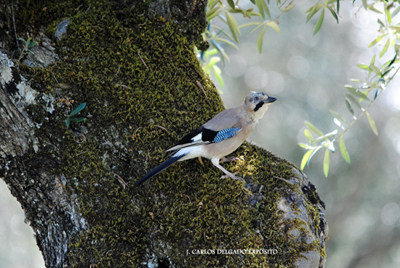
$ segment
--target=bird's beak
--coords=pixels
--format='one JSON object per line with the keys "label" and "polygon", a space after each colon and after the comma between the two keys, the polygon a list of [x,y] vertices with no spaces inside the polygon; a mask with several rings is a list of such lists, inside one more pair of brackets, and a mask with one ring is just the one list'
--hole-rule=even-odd
{"label": "bird's beak", "polygon": [[269,95],[268,99],[264,100],[264,103],[272,103],[276,101],[278,99],[270,96]]}

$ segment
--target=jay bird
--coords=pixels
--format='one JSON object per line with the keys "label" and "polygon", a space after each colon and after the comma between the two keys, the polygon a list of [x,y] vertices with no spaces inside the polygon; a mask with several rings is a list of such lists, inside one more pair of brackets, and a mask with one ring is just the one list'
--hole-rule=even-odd
{"label": "jay bird", "polygon": [[135,187],[154,176],[178,161],[182,161],[194,158],[201,157],[207,158],[211,160],[212,164],[225,173],[227,177],[238,180],[244,180],[236,176],[228,171],[219,164],[220,160],[226,162],[238,159],[234,157],[226,158],[224,157],[236,150],[245,140],[254,129],[259,119],[263,117],[270,104],[277,100],[276,98],[269,96],[266,93],[260,92],[258,93],[252,93],[246,96],[243,103],[237,107],[228,109],[221,112],[203,125],[185,136],[173,147],[166,151],[173,151],[173,156],[155,168],[135,183]]}

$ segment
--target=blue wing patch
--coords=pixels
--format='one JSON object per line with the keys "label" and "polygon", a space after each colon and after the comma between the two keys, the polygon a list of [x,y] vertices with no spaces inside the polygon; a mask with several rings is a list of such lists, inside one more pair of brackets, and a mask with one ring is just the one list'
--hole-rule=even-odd
{"label": "blue wing patch", "polygon": [[215,137],[212,141],[213,143],[217,143],[230,138],[236,135],[236,133],[242,128],[229,128],[227,129],[226,129],[219,131]]}

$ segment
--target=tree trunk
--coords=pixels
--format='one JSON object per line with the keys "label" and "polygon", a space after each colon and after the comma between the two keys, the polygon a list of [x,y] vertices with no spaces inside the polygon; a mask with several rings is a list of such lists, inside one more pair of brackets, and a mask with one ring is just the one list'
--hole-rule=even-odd
{"label": "tree trunk", "polygon": [[[224,109],[216,89],[201,67],[194,52],[194,47],[207,48],[201,35],[207,24],[205,18],[206,0],[178,1],[76,1],[6,1],[1,4],[0,23],[0,174],[20,203],[33,230],[47,267],[161,267],[276,267],[324,267],[327,226],[323,211],[323,204],[311,183],[294,165],[246,142],[234,153],[243,160],[225,165],[228,169],[245,177],[246,183],[218,178],[223,174],[206,160],[202,166],[197,159],[178,163],[139,187],[133,187],[134,182],[169,156],[164,151],[189,131],[196,128]],[[25,41],[16,42],[17,37],[36,40],[39,44],[24,51]],[[71,111],[83,103],[87,105],[77,114]],[[205,92],[197,86],[200,82]]]}

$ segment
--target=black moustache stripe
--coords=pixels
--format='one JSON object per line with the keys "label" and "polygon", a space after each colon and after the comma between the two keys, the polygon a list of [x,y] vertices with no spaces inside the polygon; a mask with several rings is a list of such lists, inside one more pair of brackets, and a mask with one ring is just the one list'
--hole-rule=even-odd
{"label": "black moustache stripe", "polygon": [[264,104],[264,102],[262,101],[260,102],[256,105],[256,106],[254,110],[254,112],[257,112]]}

